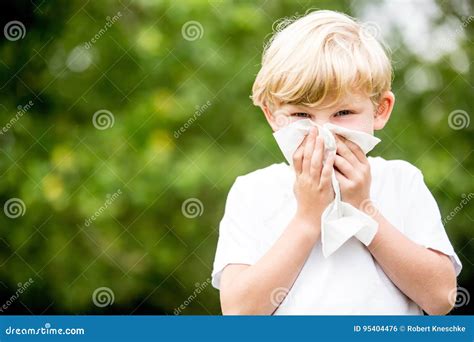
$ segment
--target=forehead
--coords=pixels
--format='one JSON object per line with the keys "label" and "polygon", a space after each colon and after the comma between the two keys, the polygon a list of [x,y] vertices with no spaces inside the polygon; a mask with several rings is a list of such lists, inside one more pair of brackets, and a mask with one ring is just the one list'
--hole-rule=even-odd
{"label": "forehead", "polygon": [[372,104],[370,97],[362,93],[349,93],[351,94],[342,95],[337,101],[331,100],[325,101],[321,106],[315,107],[310,107],[299,104],[281,104],[279,107],[280,110],[308,109],[315,110],[329,110],[338,108],[349,107],[361,107]]}

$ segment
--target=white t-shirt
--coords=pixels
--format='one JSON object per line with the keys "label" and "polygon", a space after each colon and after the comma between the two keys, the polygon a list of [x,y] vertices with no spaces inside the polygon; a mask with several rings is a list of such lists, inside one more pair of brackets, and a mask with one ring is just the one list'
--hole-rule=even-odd
{"label": "white t-shirt", "polygon": [[[353,236],[332,255],[327,258],[323,258],[320,240],[316,243],[288,295],[275,312],[277,315],[423,315],[419,306],[402,293],[387,276],[366,247]],[[296,199],[293,192],[295,174],[292,168],[284,162],[263,168],[237,178],[228,195],[224,215],[220,223],[219,238],[212,273],[212,285],[219,290],[222,270],[229,264],[254,264],[269,250],[283,232],[296,212]],[[437,203],[424,183],[423,176],[419,169],[407,162],[400,160],[386,160],[380,157],[368,157],[371,167],[372,180],[370,193],[372,201],[385,218],[410,239],[419,244],[442,252],[451,257],[457,277],[462,269],[462,265],[451,244],[443,227]]]}

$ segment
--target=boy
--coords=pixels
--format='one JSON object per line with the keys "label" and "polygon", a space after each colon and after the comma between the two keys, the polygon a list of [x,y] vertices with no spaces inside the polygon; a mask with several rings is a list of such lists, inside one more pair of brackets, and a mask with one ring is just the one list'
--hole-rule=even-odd
{"label": "boy", "polygon": [[[223,314],[318,314],[389,315],[420,314],[440,315],[448,313],[454,305],[456,293],[456,278],[462,267],[442,225],[438,206],[425,184],[421,171],[406,161],[367,157],[358,145],[336,134],[337,152],[325,159],[325,145],[316,127],[311,129],[293,155],[292,167],[285,163],[275,164],[237,178],[228,195],[224,217],[220,224],[219,238],[212,276],[212,285],[219,289]],[[281,25],[265,49],[262,65],[253,87],[253,103],[260,106],[274,132],[298,120],[309,119],[320,126],[327,123],[370,134],[383,128],[389,119],[394,103],[394,95],[390,90],[392,72],[390,62],[380,43],[366,33],[361,25],[347,15],[331,11],[315,11],[285,26]],[[334,199],[332,184],[333,171],[339,185],[342,200],[373,219],[377,225],[376,232],[367,247],[353,236],[328,257],[323,256],[321,246],[321,215]]]}

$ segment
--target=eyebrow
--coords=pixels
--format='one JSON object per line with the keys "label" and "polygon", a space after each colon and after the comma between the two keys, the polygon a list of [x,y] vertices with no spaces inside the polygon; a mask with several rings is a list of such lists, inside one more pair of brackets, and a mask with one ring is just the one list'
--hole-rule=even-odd
{"label": "eyebrow", "polygon": [[[331,112],[335,111],[346,110],[357,110],[358,108],[357,104],[353,103],[354,104],[343,103],[335,105],[332,109],[327,107],[325,108],[321,108],[327,110],[331,109]],[[315,108],[307,107],[303,105],[291,104],[286,104],[291,107],[289,107],[289,111],[293,111],[294,112],[296,110],[300,112],[304,112],[317,111],[322,109],[320,108]]]}
{"label": "eyebrow", "polygon": [[302,112],[310,110],[314,110],[316,108],[307,107],[303,105],[291,104],[287,104],[288,107],[289,105],[289,109],[294,109],[302,111]]}

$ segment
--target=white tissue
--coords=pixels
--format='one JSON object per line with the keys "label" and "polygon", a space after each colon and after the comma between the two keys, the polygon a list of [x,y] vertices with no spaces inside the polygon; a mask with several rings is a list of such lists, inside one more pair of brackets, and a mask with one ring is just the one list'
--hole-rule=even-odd
{"label": "white tissue", "polygon": [[[321,236],[322,250],[324,257],[328,257],[353,236],[367,246],[371,243],[378,229],[378,224],[372,218],[348,203],[341,201],[341,196],[338,182],[333,169],[332,178],[332,184],[335,195],[335,199],[324,211],[321,217]],[[325,145],[325,154],[323,160],[325,162],[329,154],[336,154],[336,142],[334,134],[338,134],[360,146],[362,150],[365,154],[374,148],[381,140],[364,132],[352,130],[329,123],[320,126],[309,119],[302,119],[294,122],[284,127],[273,134],[287,161],[293,167],[293,155],[296,150],[310,130],[314,126],[318,127],[319,136],[323,137]]]}

